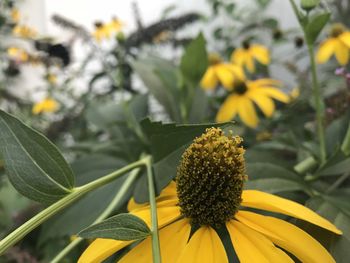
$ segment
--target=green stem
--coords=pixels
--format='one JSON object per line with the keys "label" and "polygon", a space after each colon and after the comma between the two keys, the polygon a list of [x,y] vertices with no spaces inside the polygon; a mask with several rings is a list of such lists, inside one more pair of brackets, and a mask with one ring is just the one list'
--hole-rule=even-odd
{"label": "green stem", "polygon": [[18,242],[25,236],[34,229],[61,210],[65,208],[89,192],[109,183],[117,178],[130,171],[145,164],[145,160],[141,159],[103,177],[82,186],[74,188],[71,193],[67,195],[39,213],[35,216],[19,227],[12,232],[2,240],[0,242],[0,256],[8,249]]}
{"label": "green stem", "polygon": [[317,162],[313,156],[311,156],[305,159],[301,162],[295,165],[294,168],[295,171],[300,174],[304,174],[314,168],[317,164]]}
{"label": "green stem", "polygon": [[149,191],[149,195],[151,211],[152,229],[152,242],[153,262],[156,263],[161,263],[160,247],[159,243],[158,228],[157,213],[157,209],[155,197],[155,193],[153,175],[151,162],[151,158],[149,155],[145,160],[145,164],[147,169],[148,187]]}
{"label": "green stem", "polygon": [[[107,207],[103,212],[92,224],[92,225],[100,222],[107,218],[120,203],[123,197],[131,186],[138,176],[140,169],[138,168],[133,170],[132,171],[125,180],[120,189]],[[79,244],[85,239],[78,237],[75,239],[70,243],[58,254],[49,262],[51,263],[58,263]]]}
{"label": "green stem", "polygon": [[323,125],[324,121],[323,102],[321,96],[320,88],[317,75],[317,70],[315,61],[314,48],[314,43],[310,43],[307,33],[305,29],[308,19],[308,17],[303,15],[299,10],[294,0],[290,0],[290,2],[294,12],[298,19],[300,25],[303,30],[304,34],[307,44],[310,61],[310,63],[312,74],[312,87],[314,100],[315,102],[316,114],[317,130],[320,147],[319,152],[320,150],[320,157],[321,165],[325,163],[326,159],[326,147],[325,140],[324,129]]}
{"label": "green stem", "polygon": [[[315,64],[314,49],[314,44],[309,43],[308,46],[308,50],[310,59],[312,74],[312,82],[314,101],[315,99],[316,115],[317,127],[318,135],[320,146],[320,156],[321,164],[324,164],[326,161],[326,148],[324,131],[324,127],[323,125],[324,121],[323,102],[321,96],[319,84],[317,76],[316,63]],[[306,34],[305,32],[305,36],[306,38]]]}

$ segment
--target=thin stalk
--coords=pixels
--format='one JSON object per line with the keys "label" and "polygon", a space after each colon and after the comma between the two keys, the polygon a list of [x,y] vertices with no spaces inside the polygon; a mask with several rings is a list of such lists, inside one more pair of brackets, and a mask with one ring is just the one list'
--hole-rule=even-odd
{"label": "thin stalk", "polygon": [[67,195],[42,211],[15,230],[8,235],[0,241],[0,256],[8,249],[14,245],[30,232],[51,217],[61,210],[65,208],[79,199],[86,194],[116,179],[129,171],[146,164],[145,163],[145,159],[141,159],[103,177],[82,186],[74,188],[71,193]]}
{"label": "thin stalk", "polygon": [[151,161],[151,157],[149,156],[145,158],[145,163],[147,170],[148,185],[150,204],[151,211],[152,229],[152,242],[153,262],[156,263],[161,263],[160,247],[159,243],[158,226],[157,213],[157,209],[155,197],[155,193],[153,175]]}
{"label": "thin stalk", "polygon": [[[120,189],[105,210],[100,215],[92,224],[93,225],[98,223],[102,221],[107,218],[120,203],[123,197],[138,176],[140,169],[138,168],[133,170],[130,174],[125,180]],[[78,237],[75,239],[70,243],[51,260],[50,263],[58,263],[69,253],[78,245],[84,240],[84,239],[80,237]]]}
{"label": "thin stalk", "polygon": [[323,104],[322,100],[320,90],[317,74],[315,59],[314,52],[314,44],[308,44],[308,50],[309,54],[312,73],[312,82],[314,101],[315,99],[316,115],[317,127],[318,137],[320,145],[320,156],[321,164],[324,164],[326,160],[326,146],[325,142],[324,125],[323,126],[324,120]]}

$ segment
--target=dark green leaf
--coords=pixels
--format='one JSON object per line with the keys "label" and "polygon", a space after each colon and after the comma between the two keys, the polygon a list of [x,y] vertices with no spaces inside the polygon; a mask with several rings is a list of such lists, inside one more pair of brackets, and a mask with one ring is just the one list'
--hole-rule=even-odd
{"label": "dark green leaf", "polygon": [[78,235],[84,238],[104,238],[120,240],[126,241],[131,240],[137,240],[142,239],[150,235],[151,232],[146,223],[141,219],[131,214],[120,214],[105,220],[102,222],[89,227],[81,231]]}
{"label": "dark green leaf", "polygon": [[184,54],[181,59],[180,67],[182,74],[187,81],[197,87],[197,85],[200,81],[207,68],[208,64],[208,58],[205,45],[207,44],[202,34],[199,34],[196,39],[193,40],[187,47]]}
{"label": "dark green leaf", "polygon": [[350,158],[348,158],[324,169],[319,172],[320,175],[323,176],[339,175],[348,172],[350,172]]}
{"label": "dark green leaf", "polygon": [[330,13],[321,13],[323,14],[319,14],[310,18],[310,20],[306,26],[305,31],[308,43],[312,44],[315,43],[316,40],[319,35],[329,20],[330,18]]}
{"label": "dark green leaf", "polygon": [[0,151],[4,159],[6,172],[11,182],[18,191],[25,196],[36,201],[47,203],[56,201],[69,193],[74,185],[74,176],[70,167],[54,144],[53,144],[41,134],[30,128],[13,116],[1,111],[0,112]]}
{"label": "dark green leaf", "polygon": [[303,188],[300,183],[291,180],[279,178],[267,178],[265,179],[260,179],[252,180],[247,182],[245,188],[247,189],[251,189],[260,190],[271,193],[278,193],[282,192],[291,191],[303,190]]}

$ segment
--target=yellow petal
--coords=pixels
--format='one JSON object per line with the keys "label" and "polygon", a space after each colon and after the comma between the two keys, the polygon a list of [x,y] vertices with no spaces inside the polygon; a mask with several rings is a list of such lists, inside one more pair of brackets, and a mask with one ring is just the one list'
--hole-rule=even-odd
{"label": "yellow petal", "polygon": [[249,263],[253,262],[266,263],[295,262],[291,258],[273,244],[270,240],[263,235],[258,232],[239,222],[235,220],[230,220],[226,225],[233,245],[239,259],[241,263]]}
{"label": "yellow petal", "polygon": [[237,104],[238,103],[237,100],[238,96],[236,95],[230,95],[225,101],[221,107],[220,108],[217,114],[216,119],[217,122],[223,122],[228,121],[233,119],[237,113],[238,109]]}
{"label": "yellow petal", "polygon": [[202,87],[207,90],[211,90],[215,88],[217,86],[218,80],[213,66],[210,66],[206,71],[201,81],[201,87]]}
{"label": "yellow petal", "polygon": [[239,96],[238,105],[238,113],[241,119],[244,123],[250,127],[255,128],[258,124],[258,119],[254,106],[252,102],[249,98],[244,95],[243,96]]}
{"label": "yellow petal", "polygon": [[[168,186],[167,186],[162,190],[160,194],[156,199],[157,203],[158,202],[170,199],[175,199],[177,198],[176,187],[176,183],[173,181],[171,181]],[[134,199],[135,198],[131,198],[128,204],[128,211],[131,211],[137,209],[144,208],[150,204],[148,203],[136,203]],[[156,205],[159,206],[159,204]]]}
{"label": "yellow petal", "polygon": [[236,48],[238,49],[235,49],[231,55],[231,62],[240,66],[243,66],[245,59],[245,55],[246,51],[245,50],[241,48]]}
{"label": "yellow petal", "polygon": [[289,96],[281,91],[273,87],[263,87],[265,88],[255,89],[254,91],[256,95],[260,94],[264,96],[264,95],[285,103],[288,103],[290,100]]}
{"label": "yellow petal", "polygon": [[251,46],[249,49],[250,54],[257,60],[261,63],[265,65],[267,65],[270,63],[270,59],[269,50],[265,47],[261,45],[253,44],[255,45],[251,45]]}
{"label": "yellow petal", "polygon": [[327,263],[331,263],[335,262],[331,255],[328,252],[320,243],[305,232],[297,227],[287,222],[273,217],[265,216],[250,212],[245,211],[241,211],[236,214],[236,218],[242,223],[263,234],[274,243],[297,257],[302,262],[319,263],[317,262]]}
{"label": "yellow petal", "polygon": [[349,57],[349,48],[342,42],[338,40],[336,43],[335,50],[335,55],[338,62],[342,65],[346,65],[348,63]]}
{"label": "yellow petal", "polygon": [[34,104],[34,105],[32,109],[32,113],[36,115],[41,113],[43,109],[43,104],[41,103],[38,103]]}
{"label": "yellow petal", "polygon": [[78,261],[78,263],[99,263],[101,262],[113,254],[117,251],[125,247],[134,241],[119,241],[111,239],[104,239],[98,238],[89,245],[89,246],[83,253],[80,257]]}
{"label": "yellow petal", "polygon": [[189,262],[194,263],[224,263],[228,262],[227,256],[223,245],[220,239],[215,230],[210,227],[200,227],[193,235],[184,249],[177,261],[179,263],[185,263]]}
{"label": "yellow petal", "polygon": [[245,55],[245,65],[249,72],[253,73],[255,70],[255,66],[253,56],[249,55],[251,54],[247,52]]}
{"label": "yellow petal", "polygon": [[235,77],[236,78],[241,81],[244,81],[245,79],[245,75],[243,69],[239,66],[232,64],[225,64],[228,69],[232,72]]}
{"label": "yellow petal", "polygon": [[259,191],[255,190],[244,190],[242,196],[243,201],[241,205],[243,206],[255,208],[284,214],[307,221],[314,224],[338,234],[342,232],[338,229],[331,223],[310,209],[302,205],[292,201],[274,195]]}
{"label": "yellow petal", "polygon": [[227,68],[225,64],[220,64],[215,66],[215,71],[216,75],[223,86],[228,89],[232,89],[234,82],[235,77],[233,73],[231,72],[229,68]]}
{"label": "yellow petal", "polygon": [[350,31],[349,33],[348,31],[343,33],[337,38],[340,39],[349,49],[350,47]]}
{"label": "yellow petal", "polygon": [[[163,228],[159,231],[159,236],[161,256],[163,262],[171,263],[175,263],[186,245],[190,234],[191,227],[187,219],[182,219],[167,226]],[[148,237],[128,253],[118,262],[123,263],[147,263],[152,262],[152,244],[151,237]]]}
{"label": "yellow petal", "polygon": [[331,39],[326,40],[322,43],[321,44],[317,53],[316,58],[317,62],[321,64],[327,62],[331,56],[335,51],[335,48],[337,40],[333,38],[329,38]]}
{"label": "yellow petal", "polygon": [[271,117],[274,112],[275,108],[273,101],[273,100],[266,96],[262,96],[261,94],[257,94],[256,95],[255,90],[251,90],[247,92],[247,96],[257,104],[257,105],[267,117]]}

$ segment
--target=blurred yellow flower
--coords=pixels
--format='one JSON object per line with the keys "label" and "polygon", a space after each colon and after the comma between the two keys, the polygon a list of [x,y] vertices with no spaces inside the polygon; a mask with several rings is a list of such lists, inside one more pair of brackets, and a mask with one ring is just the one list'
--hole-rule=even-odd
{"label": "blurred yellow flower", "polygon": [[290,95],[291,100],[293,100],[297,99],[300,95],[300,88],[298,87],[294,87],[290,93],[289,95]]}
{"label": "blurred yellow flower", "polygon": [[13,21],[13,22],[18,23],[20,19],[20,13],[18,9],[17,8],[13,8],[11,11],[11,17]]}
{"label": "blurred yellow flower", "polygon": [[114,17],[113,17],[111,21],[112,22],[110,22],[105,26],[109,27],[109,30],[114,33],[118,32],[122,29],[123,25],[123,24],[118,18]]}
{"label": "blurred yellow flower", "polygon": [[37,34],[37,32],[33,29],[27,26],[23,25],[17,25],[13,28],[12,33],[15,35],[19,37],[26,38],[34,38]]}
{"label": "blurred yellow flower", "polygon": [[11,47],[7,49],[7,53],[9,57],[17,61],[24,62],[28,61],[29,56],[28,55],[26,51],[20,48],[12,47]]}
{"label": "blurred yellow flower", "polygon": [[321,43],[316,57],[317,62],[321,64],[327,62],[334,53],[336,58],[340,65],[346,65],[349,60],[350,38],[350,32],[346,30],[346,28],[341,24],[334,24],[332,28],[330,33],[330,37]]}
{"label": "blurred yellow flower", "polygon": [[244,73],[242,69],[238,66],[230,63],[223,62],[219,55],[215,54],[210,54],[208,60],[209,58],[209,65],[201,81],[201,86],[207,90],[211,90],[215,89],[219,82],[227,89],[230,90],[233,88],[234,82],[239,81],[244,81],[245,79]]}
{"label": "blurred yellow flower", "polygon": [[42,101],[35,104],[34,105],[32,109],[32,113],[36,115],[41,113],[45,113],[45,112],[49,113],[57,111],[59,107],[59,103],[55,100],[51,98],[47,98],[43,100]]}
{"label": "blurred yellow flower", "polygon": [[236,84],[232,92],[226,99],[220,108],[217,114],[216,119],[217,122],[223,122],[231,120],[238,114],[243,123],[250,127],[255,128],[258,124],[259,120],[255,109],[254,104],[258,106],[266,117],[271,117],[275,110],[273,99],[286,103],[290,101],[289,96],[275,87],[282,85],[279,81],[271,79],[258,79],[260,80],[240,82]]}
{"label": "blurred yellow flower", "polygon": [[112,34],[116,33],[120,31],[123,25],[123,23],[118,19],[114,17],[109,23],[105,24],[101,22],[96,22],[95,25],[95,31],[93,32],[93,36],[97,42],[101,42],[104,39],[109,39],[112,35]]}
{"label": "blurred yellow flower", "polygon": [[255,60],[256,60],[262,64],[267,65],[270,63],[270,56],[269,51],[267,48],[262,45],[254,44],[250,44],[249,42],[245,41],[242,48],[236,48],[231,55],[231,59],[232,63],[236,64],[242,67],[246,67],[249,72],[254,72],[255,70]]}

